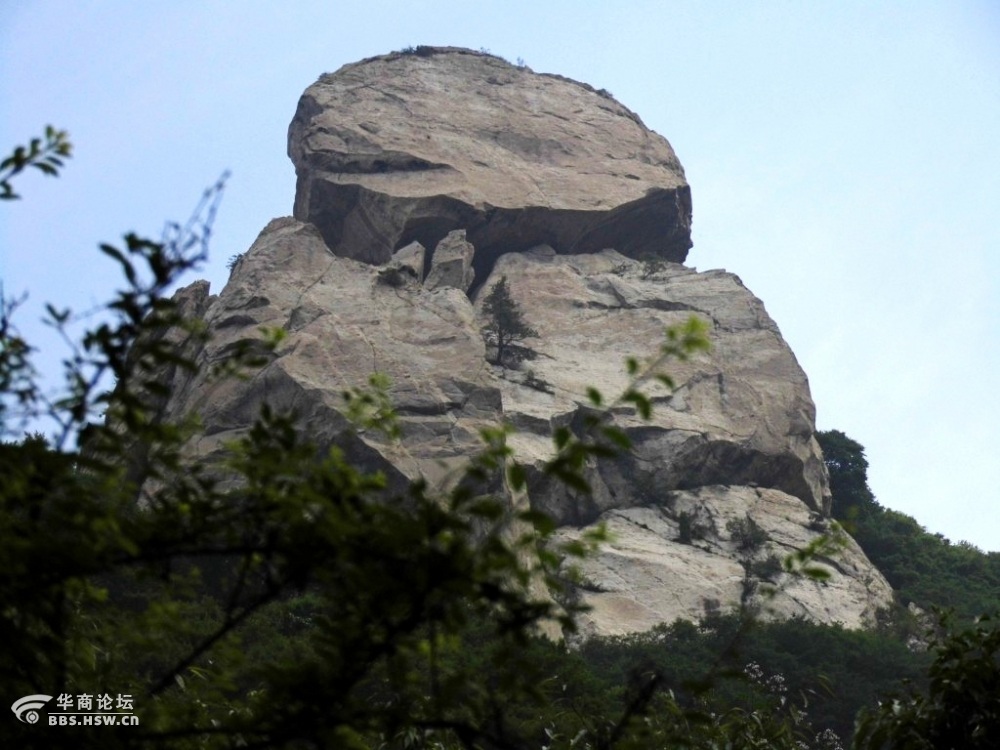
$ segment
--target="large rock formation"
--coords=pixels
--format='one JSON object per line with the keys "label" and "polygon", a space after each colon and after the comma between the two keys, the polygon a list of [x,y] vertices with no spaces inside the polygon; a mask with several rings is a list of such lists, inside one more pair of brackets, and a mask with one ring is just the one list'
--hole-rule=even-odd
{"label": "large rock formation", "polygon": [[[308,88],[290,129],[290,150],[299,176],[295,218],[274,219],[240,261],[221,295],[211,298],[204,284],[187,288],[182,299],[210,325],[214,337],[197,356],[203,364],[218,361],[265,326],[283,326],[288,335],[272,360],[249,380],[213,382],[176,373],[170,415],[197,410],[206,428],[191,448],[208,456],[247,427],[262,402],[296,411],[301,425],[321,444],[339,443],[362,466],[384,470],[396,488],[419,476],[446,485],[478,446],[479,429],[506,419],[518,429],[511,443],[530,471],[526,501],[554,516],[568,539],[603,521],[613,533],[612,542],[584,564],[582,597],[594,606],[586,624],[595,632],[627,632],[680,616],[692,618],[751,599],[759,579],[781,579],[773,560],[823,533],[829,511],[828,480],[814,433],[814,410],[805,376],[762,304],[729,272],[698,273],[679,264],[689,244],[690,202],[680,166],[665,140],[644,128],[635,115],[589,87],[464,50],[418,49],[416,54],[393,54],[345,67]],[[664,328],[694,314],[711,324],[712,352],[670,368],[679,388],[655,392],[653,419],[641,420],[630,407],[615,408],[610,417],[633,440],[633,451],[588,467],[593,495],[580,497],[537,471],[552,452],[552,428],[579,425],[590,408],[583,393],[592,385],[611,397],[626,387],[625,357],[655,354]],[[891,589],[852,542],[833,562],[828,585],[788,581],[771,605],[777,615],[803,614],[822,621],[861,626],[890,601]],[[528,342],[537,356],[517,371],[488,364],[480,300],[502,275],[537,337]],[[399,444],[348,430],[340,393],[377,373],[388,374],[404,432]],[[738,544],[736,526],[753,521],[765,534],[751,555]]]}
{"label": "large rock formation", "polygon": [[288,150],[298,177],[294,217],[315,224],[334,254],[380,263],[414,239],[430,249],[451,230],[463,227],[476,250],[476,270],[481,280],[496,256],[546,243],[561,253],[593,252],[610,246],[631,257],[658,256],[682,263],[690,246],[691,203],[682,168],[667,140],[645,128],[639,118],[604,92],[559,76],[539,75],[490,55],[457,49],[419,47],[410,54],[396,53],[352,64],[321,78],[304,92],[289,130]]}

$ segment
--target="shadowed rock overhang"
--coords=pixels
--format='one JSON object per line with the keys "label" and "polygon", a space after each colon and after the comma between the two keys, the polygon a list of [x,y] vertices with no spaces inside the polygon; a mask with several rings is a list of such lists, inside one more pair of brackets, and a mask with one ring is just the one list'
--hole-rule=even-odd
{"label": "shadowed rock overhang", "polygon": [[315,225],[334,254],[376,264],[388,261],[394,251],[415,240],[430,250],[451,230],[463,229],[476,250],[477,277],[483,280],[498,255],[546,244],[561,254],[587,253],[613,247],[626,256],[683,262],[690,247],[691,197],[682,167],[667,140],[645,127],[637,116],[601,90],[559,76],[543,75],[488,54],[453,48],[419,48],[419,54],[392,53],[350,65],[323,76],[303,93],[289,131],[288,152],[298,172],[294,216]]}

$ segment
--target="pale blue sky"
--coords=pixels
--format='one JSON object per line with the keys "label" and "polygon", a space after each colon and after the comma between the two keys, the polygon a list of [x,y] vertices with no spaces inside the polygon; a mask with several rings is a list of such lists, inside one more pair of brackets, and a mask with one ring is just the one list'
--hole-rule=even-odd
{"label": "pale blue sky", "polygon": [[[1000,419],[1000,218],[1000,4],[993,2],[545,2],[378,2],[288,2],[9,0],[0,6],[0,146],[5,154],[50,123],[69,130],[77,152],[59,181],[33,177],[18,184],[26,200],[0,207],[0,271],[7,294],[30,290],[32,304],[20,318],[23,333],[44,341],[33,320],[46,300],[85,309],[106,298],[116,279],[95,248],[131,229],[156,237],[166,219],[184,219],[202,191],[226,168],[232,171],[205,277],[221,290],[227,257],[246,249],[270,218],[291,213],[295,175],[285,153],[287,127],[301,91],[320,74],[364,57],[420,43],[485,48],[543,72],[559,73],[608,90],[672,143],[687,172],[694,199],[694,243],[688,265],[734,271],[765,303],[809,375],[821,429],[839,428],[867,446],[871,485],[881,503],[913,515],[930,530],[1000,551],[1000,463],[994,441]],[[47,341],[45,367],[59,359]]]}

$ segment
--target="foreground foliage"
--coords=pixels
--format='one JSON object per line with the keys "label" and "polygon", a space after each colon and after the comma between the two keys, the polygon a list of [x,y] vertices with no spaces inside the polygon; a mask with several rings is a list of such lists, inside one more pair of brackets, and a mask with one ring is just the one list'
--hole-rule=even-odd
{"label": "foreground foliage", "polygon": [[[936,638],[933,644],[935,658],[929,670],[929,687],[924,691],[912,691],[907,695],[886,700],[875,709],[865,712],[859,723],[855,743],[858,750],[881,750],[891,748],[910,750],[934,750],[938,748],[961,748],[969,750],[989,750],[1000,746],[1000,628],[988,618],[983,618],[970,628],[958,629]],[[947,627],[947,617],[940,624]]]}
{"label": "foreground foliage", "polygon": [[[53,727],[8,720],[0,724],[0,740],[12,747],[647,748],[835,748],[839,739],[812,726],[805,699],[812,685],[792,694],[784,676],[734,657],[752,629],[749,619],[720,620],[704,629],[682,623],[621,641],[594,641],[576,653],[538,633],[573,633],[575,608],[565,591],[568,558],[585,554],[601,535],[561,547],[551,544],[552,521],[542,514],[511,507],[501,490],[522,490],[526,475],[511,454],[503,426],[483,432],[483,446],[453,490],[442,495],[415,481],[401,497],[388,491],[384,477],[358,470],[335,448],[313,445],[295,429],[294,416],[263,411],[222,462],[206,463],[184,449],[198,422],[169,423],[162,418],[172,369],[199,366],[185,353],[206,335],[199,321],[185,320],[165,295],[179,277],[202,261],[223,185],[220,180],[187,224],[172,226],[159,243],[128,234],[121,246],[101,245],[102,252],[120,266],[125,286],[107,306],[107,318],[76,340],[69,334],[72,312],[49,306],[50,323],[76,342],[65,362],[66,388],[57,394],[42,393],[31,365],[32,346],[17,333],[10,300],[0,306],[0,448],[0,696],[129,694],[142,723],[137,727]],[[648,417],[652,401],[641,389],[653,379],[671,385],[661,366],[707,346],[704,325],[695,319],[671,331],[655,362],[627,362],[632,384],[610,405],[593,389],[587,394],[594,410],[580,432],[559,428],[545,471],[577,492],[589,492],[583,471],[588,461],[628,449],[628,438],[609,424],[603,410],[628,405]],[[383,380],[376,375],[367,390],[346,393],[345,411],[364,428],[398,435]],[[48,145],[17,151],[0,198],[14,194],[9,179],[35,160],[57,169],[46,154],[69,155],[65,134],[51,132]],[[265,348],[249,347],[214,374],[226,378],[261,366],[281,342],[280,331],[262,331]],[[716,654],[709,666],[678,666],[677,654]],[[54,425],[50,437],[17,433],[42,417]],[[898,736],[879,715],[868,723],[876,740]],[[808,550],[786,564],[808,571]],[[950,681],[932,688],[949,695]],[[912,698],[916,716],[928,712]]]}

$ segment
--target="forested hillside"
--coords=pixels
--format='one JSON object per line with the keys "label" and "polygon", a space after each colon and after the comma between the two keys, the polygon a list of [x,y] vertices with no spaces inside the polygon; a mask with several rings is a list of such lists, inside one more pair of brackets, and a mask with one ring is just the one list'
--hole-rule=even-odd
{"label": "forested hillside", "polygon": [[[997,610],[1000,603],[1000,552],[984,552],[965,542],[954,543],[923,528],[914,518],[879,505],[867,483],[867,462],[862,445],[836,430],[818,434],[830,474],[834,517],[842,522],[897,591],[897,606],[881,613],[870,631],[854,631],[796,620],[761,624],[741,631],[739,617],[712,618],[697,625],[683,621],[628,637],[591,639],[580,651],[585,678],[577,684],[591,686],[590,702],[601,696],[626,695],[628,682],[643,671],[657,671],[682,700],[704,703],[721,711],[738,705],[750,710],[798,701],[817,730],[832,730],[841,738],[852,737],[857,713],[907,688],[925,689],[933,652],[925,650],[928,631],[937,621],[931,610],[953,610],[960,627]],[[602,710],[606,713],[613,708],[606,697]],[[926,614],[916,617],[911,603]]]}
{"label": "forested hillside", "polygon": [[838,430],[818,434],[829,471],[834,500],[832,509],[834,517],[842,522],[897,592],[899,603],[905,606],[912,603],[925,610],[935,607],[953,609],[962,620],[970,620],[985,613],[996,611],[1000,603],[1000,552],[984,552],[964,541],[954,543],[941,535],[929,532],[910,516],[884,507],[878,503],[867,483],[867,462],[863,446]]}

